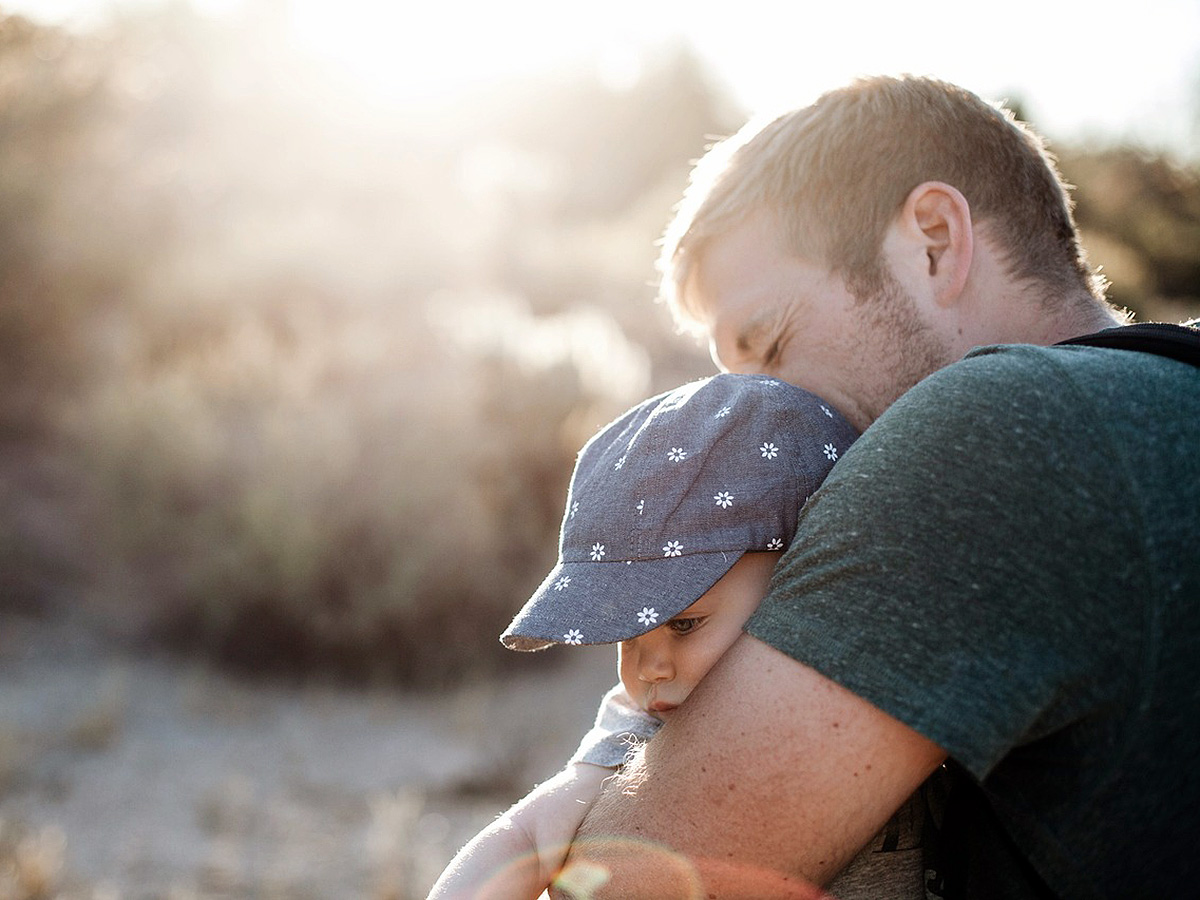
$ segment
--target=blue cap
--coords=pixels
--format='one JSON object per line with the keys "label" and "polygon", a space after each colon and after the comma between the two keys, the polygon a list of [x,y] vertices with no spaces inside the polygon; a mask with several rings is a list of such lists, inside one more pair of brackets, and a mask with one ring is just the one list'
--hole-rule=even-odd
{"label": "blue cap", "polygon": [[581,450],[572,479],[561,529],[558,562],[501,636],[502,644],[513,650],[538,650],[554,644],[603,644],[627,640],[660,626],[695,602],[747,552],[783,550],[793,538],[800,509],[858,432],[825,401],[793,385],[761,375],[722,374],[685,385],[640,403],[597,433]]}

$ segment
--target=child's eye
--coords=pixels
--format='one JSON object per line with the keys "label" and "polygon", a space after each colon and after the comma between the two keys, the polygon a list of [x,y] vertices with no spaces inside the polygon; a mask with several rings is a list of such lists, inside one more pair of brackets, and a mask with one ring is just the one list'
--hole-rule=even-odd
{"label": "child's eye", "polygon": [[707,617],[691,617],[687,618],[675,618],[666,623],[669,628],[677,634],[682,635],[688,634],[700,627],[705,622]]}

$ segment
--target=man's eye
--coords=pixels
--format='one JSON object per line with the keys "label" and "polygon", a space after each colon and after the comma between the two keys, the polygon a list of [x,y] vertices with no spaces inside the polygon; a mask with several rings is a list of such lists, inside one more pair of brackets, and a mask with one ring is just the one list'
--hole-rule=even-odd
{"label": "man's eye", "polygon": [[685,635],[697,629],[703,624],[707,617],[691,617],[689,618],[677,618],[670,620],[667,624],[676,634]]}

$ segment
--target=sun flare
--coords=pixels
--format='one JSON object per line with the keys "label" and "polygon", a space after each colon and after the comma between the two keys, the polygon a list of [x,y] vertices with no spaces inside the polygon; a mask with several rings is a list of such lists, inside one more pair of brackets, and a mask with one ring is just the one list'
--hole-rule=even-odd
{"label": "sun flare", "polygon": [[456,2],[443,4],[383,6],[364,0],[354,0],[332,12],[329,5],[310,0],[296,0],[287,7],[287,32],[295,48],[375,93],[398,99],[434,99],[493,81],[589,62],[616,73],[620,57],[629,58],[628,46],[638,38],[614,32],[610,16],[607,26],[597,21],[587,6],[533,2],[514,6]]}

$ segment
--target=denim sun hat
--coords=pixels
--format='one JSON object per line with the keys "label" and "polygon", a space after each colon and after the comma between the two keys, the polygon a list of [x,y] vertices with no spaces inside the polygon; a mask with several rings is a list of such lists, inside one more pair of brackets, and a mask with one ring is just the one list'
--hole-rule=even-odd
{"label": "denim sun hat", "polygon": [[558,562],[500,637],[509,649],[531,651],[557,644],[606,644],[630,639],[662,625],[695,602],[748,551],[784,550],[794,536],[799,510],[858,432],[821,398],[782,381],[758,375],[724,374],[690,383],[640,403],[594,435],[581,450],[570,485],[561,531]]}

